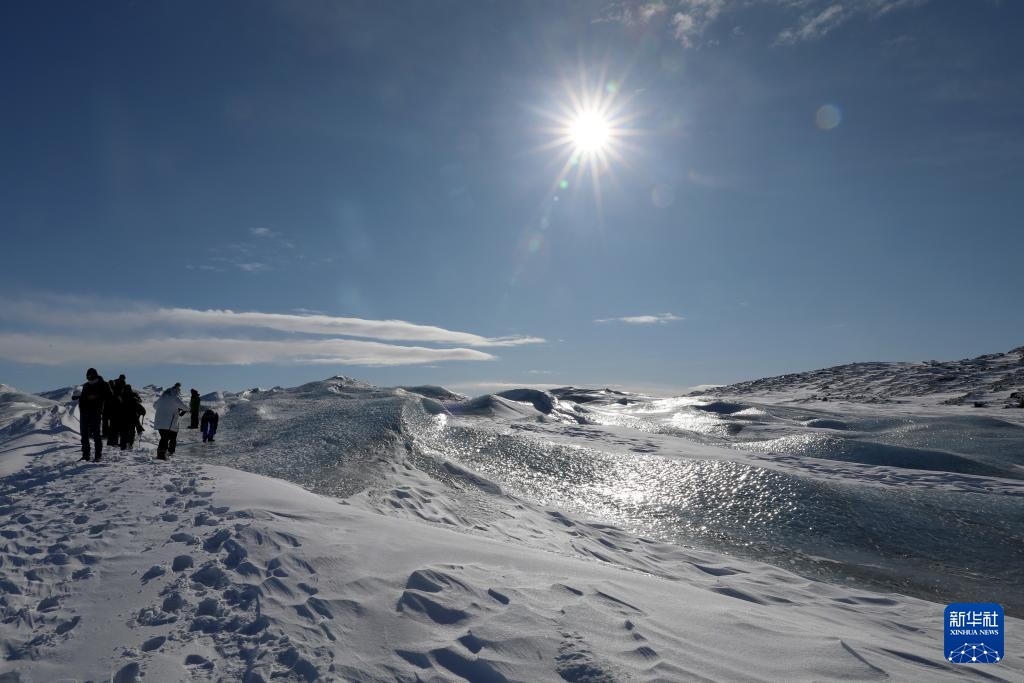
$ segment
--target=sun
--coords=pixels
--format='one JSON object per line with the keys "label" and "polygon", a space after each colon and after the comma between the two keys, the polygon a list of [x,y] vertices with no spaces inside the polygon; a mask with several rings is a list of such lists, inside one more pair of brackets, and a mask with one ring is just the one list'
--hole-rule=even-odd
{"label": "sun", "polygon": [[580,111],[569,125],[568,132],[577,151],[583,153],[594,153],[602,151],[609,142],[611,132],[609,123],[598,111]]}
{"label": "sun", "polygon": [[589,184],[599,212],[602,204],[602,182],[615,182],[613,167],[622,165],[639,150],[628,141],[641,133],[634,125],[639,115],[632,103],[633,96],[621,80],[608,78],[606,66],[595,79],[582,67],[575,77],[563,76],[561,90],[547,107],[535,107],[535,111],[547,120],[548,125],[539,129],[548,139],[534,150],[554,153],[554,175],[550,198],[555,201],[566,194],[573,195]]}

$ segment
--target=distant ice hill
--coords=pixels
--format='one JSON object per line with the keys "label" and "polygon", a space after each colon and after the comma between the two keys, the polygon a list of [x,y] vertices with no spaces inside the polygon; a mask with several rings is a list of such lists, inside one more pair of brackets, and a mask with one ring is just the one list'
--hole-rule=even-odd
{"label": "distant ice hill", "polygon": [[929,398],[928,403],[954,405],[979,403],[991,407],[1018,407],[1024,387],[1024,345],[1003,353],[995,353],[956,361],[892,362],[858,362],[805,372],[788,374],[729,385],[692,393],[691,396],[729,396],[748,395],[797,401],[847,401],[865,403],[888,403],[910,398]]}

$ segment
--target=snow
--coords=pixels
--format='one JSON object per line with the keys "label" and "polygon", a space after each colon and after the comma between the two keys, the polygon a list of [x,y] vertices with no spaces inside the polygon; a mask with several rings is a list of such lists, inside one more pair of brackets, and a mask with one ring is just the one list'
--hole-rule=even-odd
{"label": "snow", "polygon": [[781,394],[781,400],[846,400],[864,403],[897,402],[910,397],[924,399],[923,403],[957,405],[976,401],[999,407],[1019,406],[1019,400],[1011,399],[1010,394],[1024,390],[1024,345],[1004,353],[996,353],[949,362],[931,361],[912,363],[873,362],[855,363],[808,372],[790,374],[693,392],[693,395],[757,396],[762,399],[770,399],[773,394]]}
{"label": "snow", "polygon": [[55,405],[55,402],[43,397],[25,393],[0,383],[0,430],[24,416],[33,414],[45,408]]}
{"label": "snow", "polygon": [[[171,462],[155,463],[151,422],[134,451],[104,451],[104,464],[79,463],[76,413],[60,402],[19,413],[0,434],[0,681],[358,680],[363,681],[877,680],[1022,679],[1021,544],[1024,479],[1019,460],[1022,426],[1007,410],[936,404],[930,393],[898,404],[835,402],[810,408],[803,389],[773,390],[771,401],[740,392],[670,399],[579,388],[467,399],[436,387],[386,389],[338,377],[289,389],[213,393],[222,421],[216,444],[199,444],[197,431],[184,430]],[[1002,602],[1008,611],[1006,658],[982,667],[948,664],[942,653],[942,607],[954,597]],[[978,565],[940,535],[962,529],[977,532]],[[979,509],[992,529],[978,526]],[[151,405],[157,388],[142,392]]]}

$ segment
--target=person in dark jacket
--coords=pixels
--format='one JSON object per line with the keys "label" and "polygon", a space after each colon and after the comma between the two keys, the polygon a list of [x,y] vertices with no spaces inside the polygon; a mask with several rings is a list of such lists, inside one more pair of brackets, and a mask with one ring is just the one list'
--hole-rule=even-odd
{"label": "person in dark jacket", "polygon": [[141,419],[146,413],[141,401],[141,397],[132,388],[130,384],[125,384],[121,393],[120,414],[117,419],[120,429],[120,450],[133,449],[136,434],[142,432]]}
{"label": "person in dark jacket", "polygon": [[125,375],[121,374],[117,379],[109,382],[111,391],[111,395],[104,409],[103,418],[103,424],[104,428],[103,432],[107,437],[107,446],[118,447],[121,428],[119,421],[121,410],[121,396],[126,383]]}
{"label": "person in dark jacket", "polygon": [[190,402],[189,406],[190,410],[190,429],[197,429],[199,426],[200,400],[200,396],[197,390],[193,388],[191,392]]}
{"label": "person in dark jacket", "polygon": [[203,442],[213,442],[217,429],[219,421],[219,415],[211,409],[208,409],[202,414],[201,425],[202,438]]}
{"label": "person in dark jacket", "polygon": [[89,368],[86,374],[87,381],[72,398],[78,400],[82,451],[81,460],[90,461],[90,438],[95,446],[95,462],[101,461],[103,441],[101,434],[102,417],[104,409],[112,395],[110,387],[103,379],[94,368]]}
{"label": "person in dark jacket", "polygon": [[[101,437],[104,439],[108,439],[111,431],[110,418],[110,414],[114,411],[108,410],[109,406],[105,404],[102,411],[101,432]],[[113,379],[107,382],[107,383],[110,394],[113,395],[114,385]],[[111,401],[108,397],[107,402]]]}

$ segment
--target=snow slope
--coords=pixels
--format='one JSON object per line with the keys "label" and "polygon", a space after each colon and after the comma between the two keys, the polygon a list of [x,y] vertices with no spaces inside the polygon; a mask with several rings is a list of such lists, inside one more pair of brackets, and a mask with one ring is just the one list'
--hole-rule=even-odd
{"label": "snow slope", "polygon": [[[949,548],[934,548],[929,515],[975,527],[968,503],[983,502],[1006,547],[991,549],[999,562],[1014,562],[1024,484],[1018,478],[862,462],[756,449],[767,435],[842,434],[865,443],[915,431],[903,427],[866,430],[878,415],[846,409],[840,414],[737,401],[670,400],[578,389],[540,397],[530,392],[467,401],[438,388],[382,389],[339,377],[294,388],[210,395],[223,415],[217,444],[203,444],[187,429],[170,463],[154,463],[151,428],[133,453],[107,452],[103,465],[78,463],[75,413],[61,404],[43,409],[0,431],[0,681],[107,680],[611,681],[760,680],[1022,680],[1022,622],[1010,618],[1005,661],[986,667],[954,666],[942,660],[942,604],[907,596],[891,577],[889,550],[930,571],[941,595],[968,566],[932,566]],[[1018,435],[982,424],[988,466],[1007,472]],[[925,541],[878,543],[893,514],[914,525]],[[814,554],[834,575],[793,562],[802,575],[754,559]],[[998,576],[996,601],[1020,589],[1019,562]],[[876,566],[881,578],[843,576]],[[846,530],[852,509],[869,516]],[[841,582],[831,584],[805,577],[820,574]]]}

